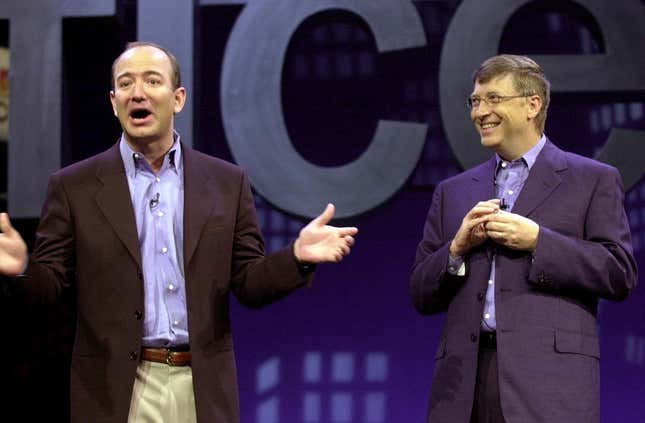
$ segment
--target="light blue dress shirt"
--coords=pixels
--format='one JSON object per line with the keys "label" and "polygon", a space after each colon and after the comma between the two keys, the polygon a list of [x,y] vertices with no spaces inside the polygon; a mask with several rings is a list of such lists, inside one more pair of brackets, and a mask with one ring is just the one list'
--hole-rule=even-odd
{"label": "light blue dress shirt", "polygon": [[[511,211],[521,191],[538,156],[547,141],[544,133],[536,145],[524,154],[522,157],[511,162],[505,160],[498,155],[495,156],[497,165],[494,177],[494,182],[497,198],[502,199],[506,207],[505,211]],[[490,275],[488,280],[488,284],[482,318],[482,330],[489,332],[496,330],[495,307],[495,256],[493,256]],[[455,257],[449,256],[448,272],[452,274],[461,275],[465,274],[464,261],[463,257]]]}
{"label": "light blue dress shirt", "polygon": [[[546,138],[543,134],[537,144],[520,158],[511,162],[505,160],[498,155],[496,155],[497,164],[495,177],[494,181],[498,198],[503,200],[506,206],[505,211],[510,212],[512,209],[521,191],[538,156],[546,142]],[[493,256],[482,319],[482,330],[487,331],[496,331],[495,306],[495,279],[496,257]]]}
{"label": "light blue dress shirt", "polygon": [[133,151],[122,136],[120,143],[120,150],[125,169],[135,217],[142,262],[144,281],[144,320],[142,345],[148,347],[169,347],[188,343],[187,315],[183,255],[183,233],[184,187],[182,157],[179,135],[175,131],[173,146],[164,157],[162,167],[156,175],[142,155]]}

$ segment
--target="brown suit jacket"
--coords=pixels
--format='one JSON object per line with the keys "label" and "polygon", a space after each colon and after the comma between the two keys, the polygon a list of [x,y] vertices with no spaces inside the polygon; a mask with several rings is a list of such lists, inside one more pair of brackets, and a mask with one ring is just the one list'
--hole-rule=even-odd
{"label": "brown suit jacket", "polygon": [[[36,237],[36,244],[20,289],[30,301],[50,303],[57,300],[64,289],[74,287],[77,300],[76,333],[71,362],[71,420],[75,422],[126,422],[142,338],[143,278],[137,230],[124,168],[117,144],[105,152],[56,172],[51,178]],[[183,146],[185,207],[184,212],[184,257],[189,336],[193,359],[192,367],[198,422],[239,422],[238,391],[229,316],[229,295],[231,290],[244,305],[260,308],[308,282],[310,276],[299,273],[290,246],[265,258],[263,240],[257,224],[253,198],[246,176],[238,167]]]}

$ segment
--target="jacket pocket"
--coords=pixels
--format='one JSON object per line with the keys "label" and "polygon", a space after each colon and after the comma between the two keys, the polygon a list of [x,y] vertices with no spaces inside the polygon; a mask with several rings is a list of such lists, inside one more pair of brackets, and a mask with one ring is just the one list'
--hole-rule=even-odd
{"label": "jacket pocket", "polygon": [[580,354],[598,358],[600,358],[599,343],[597,337],[591,335],[558,329],[556,329],[554,335],[555,336],[554,345],[556,351],[562,353]]}

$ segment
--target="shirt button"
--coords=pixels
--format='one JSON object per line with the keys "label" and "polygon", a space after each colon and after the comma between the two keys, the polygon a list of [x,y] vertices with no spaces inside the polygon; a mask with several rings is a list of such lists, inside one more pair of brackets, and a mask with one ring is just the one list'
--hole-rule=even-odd
{"label": "shirt button", "polygon": [[485,319],[489,319],[490,318],[490,314],[489,313],[485,313],[484,316]]}
{"label": "shirt button", "polygon": [[470,334],[470,339],[472,342],[476,342],[477,340],[477,336],[473,333]]}
{"label": "shirt button", "polygon": [[137,360],[138,356],[137,352],[133,351],[131,351],[128,356],[130,360],[135,361],[133,360]]}
{"label": "shirt button", "polygon": [[507,167],[507,163],[503,161],[502,161],[501,165],[504,169],[505,168]]}
{"label": "shirt button", "polygon": [[513,193],[513,190],[509,190],[508,193],[510,195],[514,194]]}
{"label": "shirt button", "polygon": [[179,325],[179,321],[175,320],[173,323],[174,326],[178,326]]}
{"label": "shirt button", "polygon": [[158,177],[156,177],[156,182],[160,182],[160,178]]}
{"label": "shirt button", "polygon": [[488,280],[488,285],[492,285],[493,284],[493,280]]}
{"label": "shirt button", "polygon": [[168,249],[167,247],[163,247],[161,250],[161,253],[165,254],[166,252],[167,254]]}
{"label": "shirt button", "polygon": [[158,218],[159,217],[163,217],[164,215],[164,213],[160,211],[157,213]]}
{"label": "shirt button", "polygon": [[175,289],[175,286],[173,284],[169,284],[168,287],[169,290],[171,291]]}

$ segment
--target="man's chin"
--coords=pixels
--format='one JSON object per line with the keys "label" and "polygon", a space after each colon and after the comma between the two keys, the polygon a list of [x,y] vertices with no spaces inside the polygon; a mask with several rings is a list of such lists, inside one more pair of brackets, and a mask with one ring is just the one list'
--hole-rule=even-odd
{"label": "man's chin", "polygon": [[496,139],[492,137],[488,136],[481,136],[480,139],[481,145],[486,148],[492,148],[498,145],[499,141]]}

